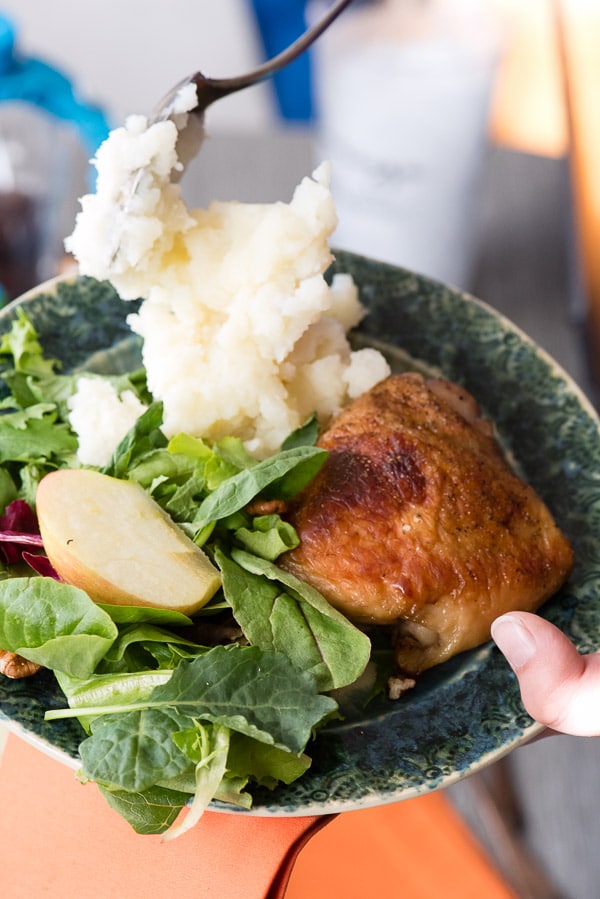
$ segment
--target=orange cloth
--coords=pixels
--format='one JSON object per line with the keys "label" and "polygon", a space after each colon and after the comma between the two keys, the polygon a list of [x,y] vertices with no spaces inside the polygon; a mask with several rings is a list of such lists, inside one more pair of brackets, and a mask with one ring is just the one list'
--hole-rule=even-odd
{"label": "orange cloth", "polygon": [[[59,898],[76,894],[88,899],[173,899],[242,899],[262,899],[289,846],[303,835],[312,818],[267,819],[208,812],[194,830],[172,842],[161,842],[160,837],[136,835],[124,821],[110,809],[93,785],[82,786],[71,771],[11,734],[0,765],[0,870],[3,895]],[[341,815],[325,825],[302,849],[289,881],[286,899],[317,899],[341,895],[348,899],[376,895],[401,895],[406,899],[480,899],[515,899],[486,861],[470,834],[441,795],[435,794],[381,808]]]}
{"label": "orange cloth", "polygon": [[492,866],[471,833],[442,793],[438,792],[390,805],[340,815],[309,841],[298,857],[284,899],[367,899],[371,897],[399,897],[409,899],[518,899]]}

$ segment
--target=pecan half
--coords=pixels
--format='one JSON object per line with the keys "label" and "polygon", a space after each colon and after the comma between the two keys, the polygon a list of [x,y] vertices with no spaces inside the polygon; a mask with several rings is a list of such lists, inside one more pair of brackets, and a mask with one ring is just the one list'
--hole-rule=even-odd
{"label": "pecan half", "polygon": [[41,667],[39,664],[30,661],[21,656],[16,653],[5,650],[0,650],[0,673],[12,679],[17,679],[31,676],[39,671]]}

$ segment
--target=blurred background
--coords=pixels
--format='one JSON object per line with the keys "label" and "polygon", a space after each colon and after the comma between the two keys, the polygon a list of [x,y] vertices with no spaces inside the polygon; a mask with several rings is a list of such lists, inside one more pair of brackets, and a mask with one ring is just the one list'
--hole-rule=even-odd
{"label": "blurred background", "polygon": [[[556,20],[563,6],[553,0],[487,0],[356,0],[311,51],[269,82],[222,100],[207,112],[208,143],[184,183],[190,202],[203,203],[213,198],[260,200],[287,199],[297,181],[323,159],[331,159],[340,226],[334,240],[338,246],[409,266],[470,290],[480,241],[482,180],[491,146],[506,146],[555,158],[566,157],[569,117],[564,105],[565,83]],[[63,197],[61,220],[46,224],[46,236],[63,237],[74,217],[74,199],[86,188],[86,162],[106,129],[121,124],[130,113],[149,113],[168,88],[198,68],[214,78],[244,72],[290,43],[328,4],[329,0],[225,0],[217,6],[208,0],[93,2],[54,0],[51,15],[44,0],[8,0],[0,8],[14,28],[12,38],[0,35],[5,87],[0,99],[0,126],[9,136],[16,126],[9,118],[23,93],[36,112],[18,125],[29,147],[44,145],[43,158],[26,159],[22,147],[16,167],[25,165]],[[48,275],[58,250],[57,242],[43,260],[38,279]],[[47,215],[58,216],[59,205],[53,195]],[[52,120],[44,144],[40,119]]]}
{"label": "blurred background", "polygon": [[[356,0],[312,51],[274,80],[221,101],[207,111],[208,140],[182,182],[188,203],[203,206],[215,198],[254,201],[289,200],[296,184],[324,158],[333,161],[332,187],[341,220],[333,244],[415,269],[476,294],[509,316],[562,363],[593,401],[596,396],[596,363],[600,332],[600,253],[596,253],[600,224],[600,1],[590,0]],[[185,0],[0,0],[0,15],[9,18],[0,30],[0,282],[8,299],[63,267],[62,241],[72,228],[78,196],[94,187],[88,161],[107,132],[132,113],[148,113],[171,86],[196,69],[215,78],[245,72],[292,41],[328,4],[317,0]],[[600,893],[597,742],[560,737],[520,749],[486,778],[470,778],[448,794],[518,897],[596,899]]]}

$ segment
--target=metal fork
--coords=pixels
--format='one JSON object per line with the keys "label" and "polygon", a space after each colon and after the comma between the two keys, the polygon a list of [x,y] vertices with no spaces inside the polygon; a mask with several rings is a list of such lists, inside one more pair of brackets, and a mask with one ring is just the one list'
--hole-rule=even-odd
{"label": "metal fork", "polygon": [[180,90],[190,83],[196,84],[197,96],[197,105],[190,111],[201,116],[210,104],[221,98],[262,81],[283,68],[303,53],[328,27],[353,0],[336,0],[319,21],[318,21],[294,42],[284,50],[249,73],[240,76],[217,79],[209,78],[198,72],[184,79],[168,92],[155,109],[151,121],[160,121],[171,116],[173,101]]}
{"label": "metal fork", "polygon": [[[197,155],[204,137],[204,111],[216,100],[261,82],[287,65],[307,50],[353,0],[336,0],[322,17],[293,43],[284,50],[252,71],[240,76],[218,79],[208,78],[199,72],[185,78],[171,89],[160,102],[148,120],[148,126],[170,119],[174,122],[178,130],[177,144],[178,168],[171,173],[171,180],[176,181],[181,179],[189,162]],[[124,211],[128,210],[144,176],[145,167],[137,169],[122,190],[118,206]],[[189,84],[196,85],[197,103],[185,116],[177,115],[174,108],[178,93]],[[113,260],[119,250],[114,249]]]}

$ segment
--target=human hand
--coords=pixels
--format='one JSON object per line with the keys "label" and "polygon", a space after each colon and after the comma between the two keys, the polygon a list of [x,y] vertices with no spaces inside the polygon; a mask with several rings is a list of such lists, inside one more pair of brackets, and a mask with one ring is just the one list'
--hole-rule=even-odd
{"label": "human hand", "polygon": [[518,677],[524,707],[534,719],[552,730],[567,734],[582,736],[600,736],[600,654],[580,655],[568,638],[554,625],[535,614],[523,612],[510,612],[499,617],[492,625],[492,637]]}

